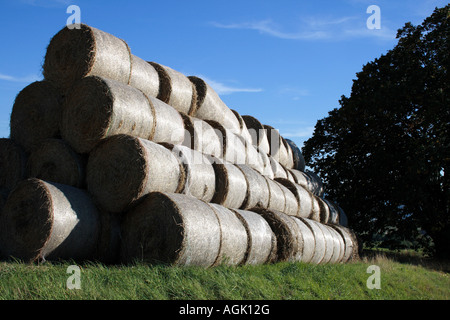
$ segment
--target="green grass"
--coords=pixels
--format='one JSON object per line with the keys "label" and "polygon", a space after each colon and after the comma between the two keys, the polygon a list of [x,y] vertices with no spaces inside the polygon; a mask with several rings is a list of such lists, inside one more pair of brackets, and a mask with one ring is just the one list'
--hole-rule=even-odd
{"label": "green grass", "polygon": [[[450,283],[448,265],[428,261],[420,257],[412,255],[369,252],[361,261],[336,265],[314,265],[299,263],[281,263],[270,265],[232,267],[222,266],[207,269],[195,267],[172,267],[159,265],[107,266],[95,263],[81,265],[81,290],[66,288],[67,279],[71,274],[66,273],[67,267],[73,263],[67,262],[32,265],[15,262],[0,262],[0,299],[28,299],[51,300],[82,299],[169,300],[179,299],[186,300],[248,300],[297,300],[304,299],[324,300],[328,299],[347,300],[375,299],[394,300],[421,299],[448,300],[450,296]],[[366,272],[369,265],[376,265],[380,267],[381,277],[381,289],[367,289],[366,282],[370,274]]]}

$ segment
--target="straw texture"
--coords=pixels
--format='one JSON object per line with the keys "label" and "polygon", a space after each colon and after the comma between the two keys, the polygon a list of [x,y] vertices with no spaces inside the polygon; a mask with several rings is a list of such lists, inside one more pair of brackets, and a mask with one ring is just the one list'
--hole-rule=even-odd
{"label": "straw texture", "polygon": [[60,125],[62,110],[63,95],[57,87],[50,82],[45,80],[34,82],[21,90],[15,99],[12,109],[10,123],[10,137],[20,145],[21,145],[25,152],[30,153],[36,149],[44,139],[58,137],[60,134]]}
{"label": "straw texture", "polygon": [[23,149],[16,143],[12,140],[7,138],[0,138],[0,190],[10,191],[17,183],[25,178],[26,174],[26,167],[27,157]]}

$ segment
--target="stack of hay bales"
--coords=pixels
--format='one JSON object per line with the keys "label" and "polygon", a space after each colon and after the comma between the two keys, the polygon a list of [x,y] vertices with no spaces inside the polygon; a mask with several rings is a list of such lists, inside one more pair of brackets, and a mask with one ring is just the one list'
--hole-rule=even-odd
{"label": "stack of hay bales", "polygon": [[219,264],[237,265],[271,263],[279,261],[299,261],[311,263],[344,263],[357,256],[357,242],[353,232],[340,222],[346,221],[342,209],[334,203],[323,198],[324,188],[320,178],[312,172],[307,172],[300,150],[271,126],[262,124],[255,118],[230,109],[204,80],[194,76],[186,76],[171,68],[155,62],[148,62],[132,54],[126,42],[98,29],[82,24],[80,29],[64,28],[54,36],[47,49],[43,71],[45,79],[29,85],[18,94],[11,115],[11,135],[9,139],[0,139],[0,255],[31,261],[54,259],[93,260],[128,263],[136,260],[183,265],[215,266]]}

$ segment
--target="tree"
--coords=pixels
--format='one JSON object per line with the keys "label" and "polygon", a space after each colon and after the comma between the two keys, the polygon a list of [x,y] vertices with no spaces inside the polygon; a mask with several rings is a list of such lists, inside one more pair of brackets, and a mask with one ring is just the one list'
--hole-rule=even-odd
{"label": "tree", "polygon": [[449,41],[450,29],[450,5],[434,11],[422,24],[417,26],[407,23],[397,34],[398,43],[394,48],[375,60],[366,64],[353,82],[350,97],[341,96],[340,107],[330,111],[327,117],[318,121],[312,137],[306,141],[302,151],[307,164],[319,174],[326,185],[327,197],[339,203],[348,216],[349,224],[366,244],[372,245],[376,239],[383,239],[385,244],[400,248],[402,240],[418,246],[428,235],[433,241],[434,247],[424,244],[429,249],[433,248],[437,255],[448,257],[450,244],[450,220],[449,216],[450,200],[449,170],[450,158],[450,92],[448,71],[450,51]]}

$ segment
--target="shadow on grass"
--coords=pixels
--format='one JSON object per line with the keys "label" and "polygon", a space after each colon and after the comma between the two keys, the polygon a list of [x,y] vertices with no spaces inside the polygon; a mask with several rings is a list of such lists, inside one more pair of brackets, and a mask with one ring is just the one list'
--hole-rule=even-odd
{"label": "shadow on grass", "polygon": [[379,259],[386,259],[400,263],[414,265],[419,266],[435,271],[450,273],[450,260],[443,260],[424,256],[424,255],[418,252],[409,250],[399,251],[390,250],[384,249],[363,249],[361,255],[361,259],[367,261]]}

